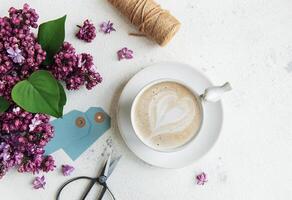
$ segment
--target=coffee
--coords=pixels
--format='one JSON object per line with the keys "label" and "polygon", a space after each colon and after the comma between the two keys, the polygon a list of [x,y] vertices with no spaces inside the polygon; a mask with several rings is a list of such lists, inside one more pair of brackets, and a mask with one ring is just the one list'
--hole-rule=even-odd
{"label": "coffee", "polygon": [[165,81],[156,83],[147,87],[136,97],[132,112],[132,122],[137,136],[147,145],[157,150],[166,151],[171,151],[184,145],[194,138],[200,128],[203,114],[201,104],[198,96],[193,93],[190,89],[179,83],[172,81]]}

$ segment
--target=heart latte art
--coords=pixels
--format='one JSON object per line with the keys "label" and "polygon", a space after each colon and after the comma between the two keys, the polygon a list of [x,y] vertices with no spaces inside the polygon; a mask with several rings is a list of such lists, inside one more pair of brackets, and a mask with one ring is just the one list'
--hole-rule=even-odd
{"label": "heart latte art", "polygon": [[202,110],[200,102],[196,96],[186,87],[176,82],[166,81],[168,82],[163,82],[157,83],[144,90],[137,98],[134,105],[133,123],[136,133],[141,140],[148,145],[153,148],[164,151],[171,150],[182,146],[192,139],[197,133],[202,121]]}

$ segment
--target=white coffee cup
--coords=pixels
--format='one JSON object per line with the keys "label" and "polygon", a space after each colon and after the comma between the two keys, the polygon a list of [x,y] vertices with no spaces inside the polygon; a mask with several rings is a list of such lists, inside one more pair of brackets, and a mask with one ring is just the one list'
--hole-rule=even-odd
{"label": "white coffee cup", "polygon": [[[183,148],[187,145],[191,143],[196,137],[199,134],[200,128],[204,122],[204,109],[203,109],[205,100],[206,101],[210,102],[214,102],[218,101],[224,92],[231,90],[231,86],[228,82],[224,84],[221,86],[217,86],[211,87],[206,89],[204,93],[200,95],[190,87],[181,81],[173,79],[169,79],[165,78],[166,79],[160,79],[152,82],[144,86],[138,93],[135,98],[131,107],[131,123],[136,135],[143,144],[152,149],[158,151],[166,152],[170,152],[177,151]],[[162,148],[158,146],[151,145],[147,139],[142,136],[143,135],[139,129],[136,120],[136,114],[137,110],[136,106],[138,102],[140,99],[141,95],[143,95],[145,91],[153,86],[164,82],[167,83],[169,82],[178,84],[186,88],[193,96],[197,101],[196,101],[198,104],[197,109],[199,109],[201,119],[200,122],[199,126],[195,126],[196,130],[193,131],[192,136],[190,133],[188,139],[181,144],[173,148]]]}

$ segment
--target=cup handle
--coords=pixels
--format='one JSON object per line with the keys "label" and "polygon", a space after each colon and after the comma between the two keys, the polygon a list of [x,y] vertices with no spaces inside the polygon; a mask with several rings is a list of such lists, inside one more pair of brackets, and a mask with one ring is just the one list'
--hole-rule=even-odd
{"label": "cup handle", "polygon": [[205,92],[201,95],[200,96],[203,101],[211,102],[215,102],[221,99],[221,98],[224,93],[229,91],[233,89],[232,88],[229,82],[226,82],[226,83],[220,86],[213,86],[206,89],[205,88]]}

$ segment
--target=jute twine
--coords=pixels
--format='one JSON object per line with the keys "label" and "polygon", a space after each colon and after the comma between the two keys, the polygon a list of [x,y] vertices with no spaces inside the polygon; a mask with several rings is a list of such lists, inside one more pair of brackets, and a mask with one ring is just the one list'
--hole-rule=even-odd
{"label": "jute twine", "polygon": [[178,30],[180,26],[180,22],[166,10],[162,9],[159,4],[158,4],[152,0],[107,0],[132,22],[131,23],[138,27],[141,34],[132,34],[130,35],[142,36],[146,36],[152,39],[162,46],[166,45],[173,37]]}

